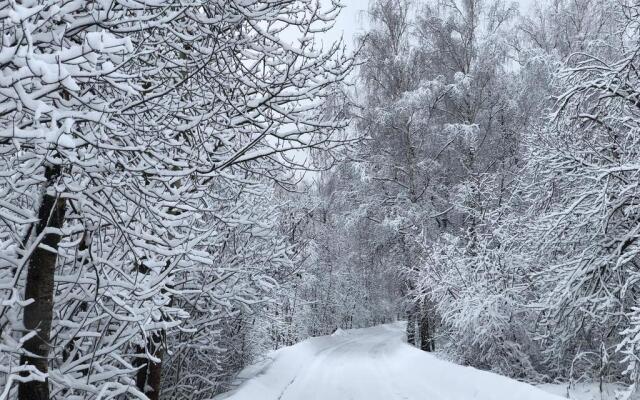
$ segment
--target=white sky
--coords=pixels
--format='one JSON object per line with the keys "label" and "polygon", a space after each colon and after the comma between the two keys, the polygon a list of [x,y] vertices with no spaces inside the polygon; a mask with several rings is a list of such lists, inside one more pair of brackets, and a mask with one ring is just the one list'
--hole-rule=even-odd
{"label": "white sky", "polygon": [[[354,43],[354,39],[358,33],[363,33],[367,18],[366,14],[370,0],[341,0],[345,6],[339,16],[333,29],[326,34],[326,40],[332,42],[337,40],[343,35],[345,43],[351,47]],[[525,13],[536,0],[511,0],[520,4],[520,12]]]}
{"label": "white sky", "polygon": [[345,43],[349,46],[353,45],[357,34],[363,33],[367,17],[366,13],[369,5],[369,0],[343,0],[343,3],[346,7],[342,9],[334,27],[327,35],[327,40],[332,41],[338,40],[342,34]]}

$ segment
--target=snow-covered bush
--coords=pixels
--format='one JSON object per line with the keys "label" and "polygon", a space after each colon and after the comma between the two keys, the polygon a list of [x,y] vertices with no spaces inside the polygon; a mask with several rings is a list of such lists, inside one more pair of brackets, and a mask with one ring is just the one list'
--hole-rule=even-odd
{"label": "snow-covered bush", "polygon": [[[555,84],[558,95],[552,119],[546,127],[532,137],[531,169],[536,172],[536,213],[540,215],[531,226],[531,240],[536,241],[538,261],[544,266],[534,278],[545,283],[545,293],[541,293],[549,353],[563,364],[558,367],[575,369],[575,365],[567,365],[574,357],[578,365],[588,359],[589,373],[596,375],[604,373],[619,377],[626,364],[630,382],[637,382],[638,371],[636,342],[639,279],[638,270],[638,211],[640,170],[637,164],[640,145],[639,83],[637,73],[640,63],[638,56],[638,5],[619,9],[618,24],[609,27],[617,36],[617,41],[609,42],[624,49],[618,54],[610,47],[598,52],[595,48],[591,54],[577,53],[569,58],[565,67],[557,74]],[[626,363],[620,363],[622,353]]]}

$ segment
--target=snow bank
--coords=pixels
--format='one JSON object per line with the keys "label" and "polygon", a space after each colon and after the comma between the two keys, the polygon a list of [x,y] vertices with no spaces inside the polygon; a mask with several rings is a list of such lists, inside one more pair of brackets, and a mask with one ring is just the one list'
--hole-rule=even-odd
{"label": "snow bank", "polygon": [[[566,384],[544,384],[537,386],[546,392],[551,393],[573,400],[616,400],[616,391],[622,391],[626,388],[622,385],[616,384],[604,384],[602,392],[600,390],[599,383],[579,383],[570,386]],[[640,396],[637,395],[631,398],[635,400],[640,399]]]}

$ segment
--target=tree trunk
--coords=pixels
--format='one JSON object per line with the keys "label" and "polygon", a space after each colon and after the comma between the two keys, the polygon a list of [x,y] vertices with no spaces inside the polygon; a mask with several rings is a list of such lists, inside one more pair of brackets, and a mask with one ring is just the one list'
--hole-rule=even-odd
{"label": "tree trunk", "polygon": [[423,302],[421,307],[420,314],[420,349],[424,351],[431,352],[435,350],[434,341],[433,343],[432,327],[430,323],[429,313],[427,307],[426,302]]}
{"label": "tree trunk", "polygon": [[410,305],[407,311],[407,326],[406,330],[407,338],[407,343],[413,346],[416,344],[415,335],[416,331],[415,326],[415,313],[413,305]]}
{"label": "tree trunk", "polygon": [[147,381],[148,391],[144,393],[149,397],[150,400],[159,400],[161,389],[161,383],[162,363],[164,352],[162,341],[159,334],[154,334],[155,339],[154,342],[155,352],[154,356],[158,358],[160,362],[149,361],[147,365]]}
{"label": "tree trunk", "polygon": [[[134,367],[139,368],[136,374],[136,387],[144,394],[145,390],[147,380],[148,370],[147,366],[150,361],[146,359],[141,357],[134,360],[133,365]],[[145,346],[136,346],[137,354],[145,354]]]}
{"label": "tree trunk", "polygon": [[[161,384],[162,360],[163,354],[157,354],[156,356],[160,358],[161,361],[157,363],[151,362],[149,367],[148,384],[150,389],[146,394],[150,400],[160,400]],[[163,353],[161,350],[160,353]]]}
{"label": "tree trunk", "polygon": [[[141,359],[138,363],[134,363],[138,366],[142,365],[142,367],[138,370],[136,378],[136,385],[140,391],[144,393],[151,400],[157,400],[160,398],[162,365],[162,361],[164,353],[162,336],[163,332],[161,333],[152,333],[147,342],[147,349],[151,355],[161,360],[157,363],[150,360],[145,360]],[[145,349],[140,347],[138,350],[144,354]]]}
{"label": "tree trunk", "polygon": [[[45,234],[40,244],[49,248],[37,247],[29,259],[26,280],[25,299],[33,299],[33,302],[24,308],[24,326],[29,331],[37,331],[37,334],[26,341],[23,347],[29,354],[22,355],[20,361],[21,365],[33,365],[43,373],[48,373],[48,356],[50,344],[50,334],[53,315],[53,304],[54,276],[57,259],[57,253],[48,249],[57,250],[61,238],[58,233]],[[36,238],[47,228],[62,228],[65,214],[65,199],[49,194],[48,189],[53,186],[60,173],[60,166],[45,167],[45,175],[46,181],[43,197],[38,212],[39,221],[36,228]],[[48,379],[42,382],[38,381],[20,382],[17,397],[21,400],[49,400],[49,390]]]}

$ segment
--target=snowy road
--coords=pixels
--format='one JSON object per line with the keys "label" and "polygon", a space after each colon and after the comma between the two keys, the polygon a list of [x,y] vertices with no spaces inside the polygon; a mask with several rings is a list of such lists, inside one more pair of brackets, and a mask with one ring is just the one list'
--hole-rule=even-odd
{"label": "snowy road", "polygon": [[219,399],[232,400],[560,400],[561,398],[546,393],[529,385],[490,373],[449,363],[412,347],[403,342],[404,332],[402,323],[397,323],[370,328],[340,332],[336,335],[314,338],[275,352],[267,361],[243,371],[240,378],[245,381],[233,392],[222,395]]}

